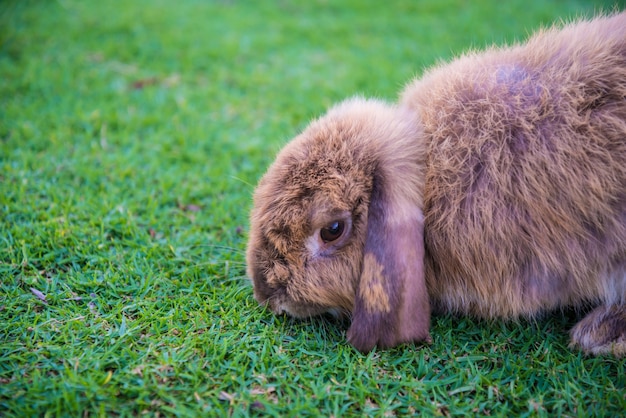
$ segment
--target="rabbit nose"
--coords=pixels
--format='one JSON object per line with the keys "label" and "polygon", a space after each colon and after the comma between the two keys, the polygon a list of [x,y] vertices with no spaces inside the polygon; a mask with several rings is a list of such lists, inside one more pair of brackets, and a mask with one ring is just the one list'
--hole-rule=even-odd
{"label": "rabbit nose", "polygon": [[275,305],[270,303],[270,307],[273,312],[277,315],[281,315],[287,313],[287,310],[281,305]]}

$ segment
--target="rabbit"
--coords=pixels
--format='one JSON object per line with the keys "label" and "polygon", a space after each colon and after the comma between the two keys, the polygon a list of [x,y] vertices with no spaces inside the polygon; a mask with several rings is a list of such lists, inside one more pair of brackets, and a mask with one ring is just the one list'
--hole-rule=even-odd
{"label": "rabbit", "polygon": [[284,313],[301,318],[327,313],[352,317],[346,338],[360,352],[417,342],[430,342],[430,314],[450,313],[481,318],[526,319],[567,307],[590,312],[570,331],[571,345],[589,354],[626,356],[626,12],[567,24],[539,31],[524,44],[470,52],[446,64],[439,64],[405,86],[397,103],[358,97],[341,102],[312,123],[281,150],[255,189],[246,259],[255,298],[276,314]]}

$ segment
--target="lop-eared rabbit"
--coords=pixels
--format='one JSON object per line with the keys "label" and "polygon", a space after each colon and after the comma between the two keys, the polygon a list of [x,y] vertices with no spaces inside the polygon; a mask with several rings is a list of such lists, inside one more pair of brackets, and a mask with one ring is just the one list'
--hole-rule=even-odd
{"label": "lop-eared rabbit", "polygon": [[406,86],[397,105],[354,97],[334,107],[285,146],[258,185],[255,193],[247,255],[248,274],[253,281],[255,298],[275,312],[303,318],[327,312],[351,316],[348,340],[361,352],[429,339],[430,312],[448,312],[484,318],[521,318],[568,307],[590,312],[571,330],[572,345],[592,354],[626,355],[626,12],[539,31],[522,45],[469,53],[450,63],[437,66]]}

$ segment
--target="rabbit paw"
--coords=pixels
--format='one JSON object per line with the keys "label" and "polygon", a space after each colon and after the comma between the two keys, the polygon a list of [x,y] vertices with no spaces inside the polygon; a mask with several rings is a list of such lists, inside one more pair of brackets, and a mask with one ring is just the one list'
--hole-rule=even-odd
{"label": "rabbit paw", "polygon": [[622,357],[626,356],[626,305],[602,305],[592,311],[571,330],[570,334],[571,338],[571,342],[570,346],[579,348],[589,354],[599,355],[600,354],[612,354],[618,357]]}

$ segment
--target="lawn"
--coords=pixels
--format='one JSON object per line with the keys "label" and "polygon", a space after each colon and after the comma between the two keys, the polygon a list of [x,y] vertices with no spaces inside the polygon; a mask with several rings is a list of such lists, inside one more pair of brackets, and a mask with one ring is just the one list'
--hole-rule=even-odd
{"label": "lawn", "polygon": [[274,316],[257,305],[245,275],[245,249],[252,189],[281,146],[333,102],[358,94],[393,100],[404,84],[428,66],[472,48],[524,39],[532,30],[555,21],[612,9],[613,2],[524,0],[471,2],[458,0],[398,1],[151,1],[7,0],[0,2],[0,416],[402,416],[406,415],[617,416],[626,412],[626,362],[611,357],[591,358],[569,349],[567,331],[577,320],[576,312],[557,313],[537,320],[513,323],[446,317],[433,318],[433,343],[360,354],[345,342],[346,324],[323,318],[301,321]]}

